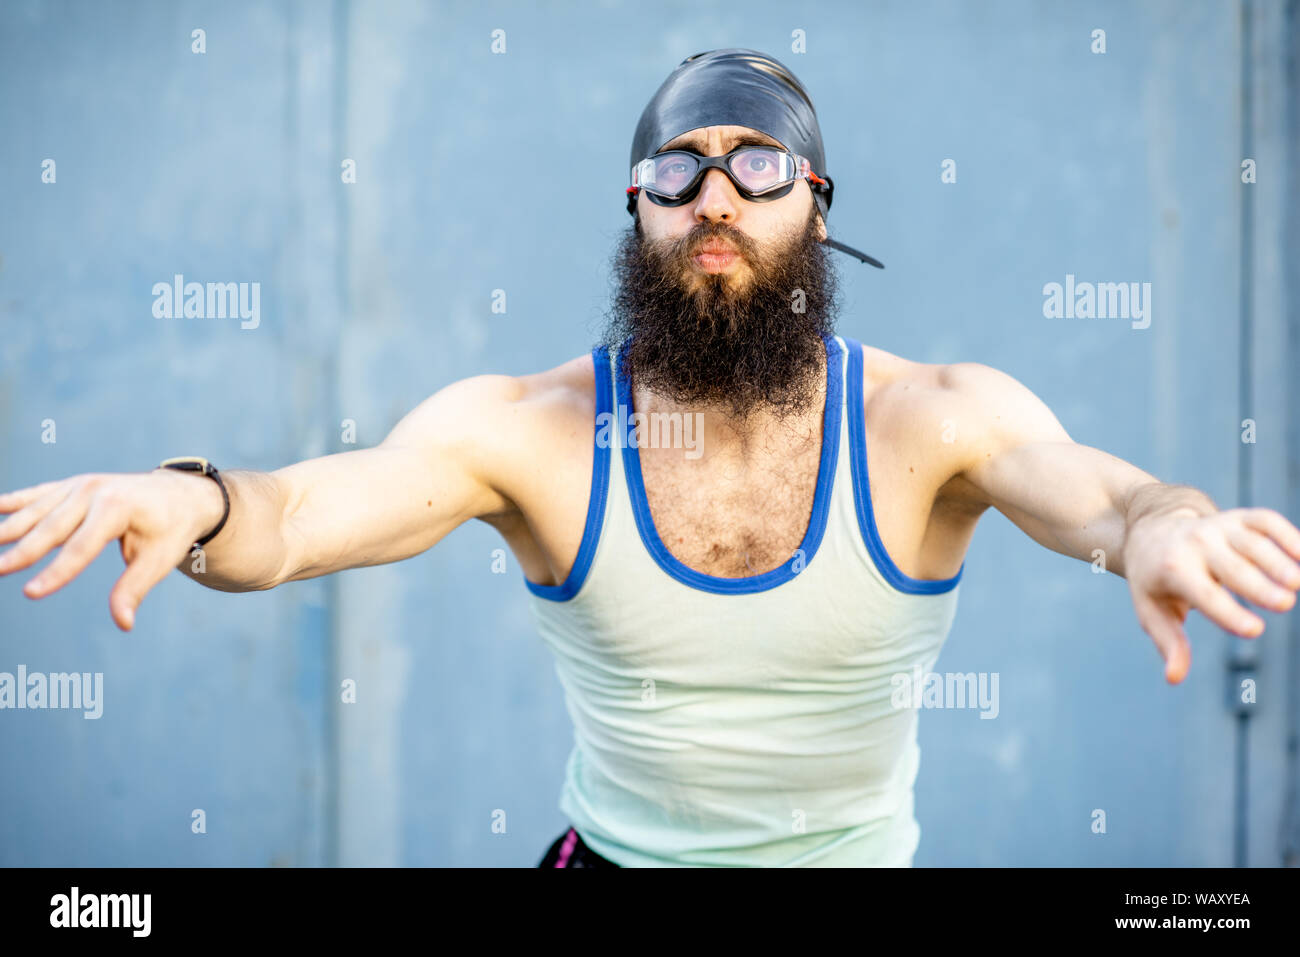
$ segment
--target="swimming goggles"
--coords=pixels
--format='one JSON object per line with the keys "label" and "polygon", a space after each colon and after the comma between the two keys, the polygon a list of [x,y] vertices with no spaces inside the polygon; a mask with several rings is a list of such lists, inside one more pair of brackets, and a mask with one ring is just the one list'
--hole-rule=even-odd
{"label": "swimming goggles", "polygon": [[722,156],[705,157],[685,150],[671,150],[647,158],[634,165],[631,174],[631,186],[627,189],[629,213],[634,209],[638,191],[643,189],[651,201],[662,206],[681,206],[693,199],[707,170],[720,168],[744,198],[758,202],[771,201],[787,195],[799,179],[807,179],[814,190],[825,191],[830,184],[813,172],[809,160],[799,155],[778,148],[747,145],[739,147]]}
{"label": "swimming goggles", "polygon": [[[755,202],[772,201],[788,195],[797,181],[805,178],[813,191],[827,194],[826,203],[833,188],[831,181],[813,172],[810,161],[802,156],[779,148],[747,145],[736,148],[722,156],[705,157],[686,150],[673,150],[659,153],[638,162],[631,170],[631,186],[627,188],[627,211],[635,215],[638,194],[643,189],[649,200],[660,206],[671,207],[681,206],[694,200],[706,171],[716,168],[722,170],[743,198]],[[822,243],[879,268],[884,268],[879,260],[828,237]]]}

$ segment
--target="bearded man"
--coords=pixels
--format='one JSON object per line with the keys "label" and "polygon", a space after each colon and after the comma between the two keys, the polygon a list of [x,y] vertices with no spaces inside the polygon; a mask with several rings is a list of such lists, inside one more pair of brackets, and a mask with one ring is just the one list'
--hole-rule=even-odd
{"label": "bearded man", "polygon": [[[1,575],[23,570],[60,545],[59,556],[24,588],[35,599],[52,593],[80,573],[107,543],[119,539],[127,568],[109,596],[114,621],[127,630],[144,595],[173,568],[221,591],[247,591],[421,554],[470,518],[495,526],[518,559],[542,639],[552,649],[576,736],[559,805],[571,825],[545,853],[540,866],[910,866],[920,837],[912,796],[919,764],[913,696],[896,694],[900,678],[929,672],[952,625],[965,554],[979,517],[992,506],[1043,546],[1088,562],[1101,548],[1109,571],[1127,578],[1137,619],[1164,657],[1166,681],[1181,683],[1191,662],[1183,623],[1192,607],[1231,633],[1254,638],[1264,627],[1231,593],[1272,611],[1290,610],[1300,585],[1300,530],[1268,508],[1220,510],[1199,490],[1166,484],[1128,463],[1072,441],[1050,410],[1014,378],[978,363],[924,364],[835,335],[836,279],[831,250],[878,262],[829,238],[825,226],[834,190],[809,94],[784,65],[754,50],[726,49],[690,56],[669,76],[642,113],[632,144],[628,209],[635,217],[613,256],[616,287],[606,339],[586,354],[534,375],[482,375],[449,384],[406,415],[379,446],[305,461],[270,473],[218,471],[204,459],[169,460],[151,473],[81,475],[0,495]],[[206,571],[193,573],[185,562],[195,543],[204,548]]]}

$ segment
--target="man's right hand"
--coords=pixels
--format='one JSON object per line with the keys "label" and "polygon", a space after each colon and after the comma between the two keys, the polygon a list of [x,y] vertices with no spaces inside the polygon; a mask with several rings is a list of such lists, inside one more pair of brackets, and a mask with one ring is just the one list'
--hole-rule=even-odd
{"label": "man's right hand", "polygon": [[18,543],[0,556],[0,576],[27,569],[57,546],[63,546],[57,558],[24,587],[24,593],[35,600],[55,592],[81,573],[111,540],[118,539],[127,567],[110,593],[110,612],[119,629],[131,630],[136,608],[151,589],[187,557],[194,543],[213,529],[220,520],[225,505],[216,482],[205,476],[162,469],[150,473],[86,474],[0,494],[0,513],[9,517],[0,522],[0,544]]}

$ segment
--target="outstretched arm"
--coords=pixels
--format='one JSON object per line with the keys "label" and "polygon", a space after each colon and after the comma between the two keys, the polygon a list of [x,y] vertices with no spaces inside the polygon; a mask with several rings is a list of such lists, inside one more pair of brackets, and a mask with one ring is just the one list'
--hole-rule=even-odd
{"label": "outstretched arm", "polygon": [[51,595],[85,569],[109,542],[118,539],[127,567],[110,594],[110,609],[118,626],[129,631],[142,598],[174,567],[210,588],[233,592],[269,589],[284,582],[318,576],[348,568],[399,561],[426,550],[468,519],[508,511],[512,506],[496,488],[485,441],[499,433],[492,420],[509,409],[521,392],[517,380],[503,376],[479,376],[448,385],[408,414],[378,447],[314,458],[270,473],[221,471],[230,495],[230,515],[221,532],[203,547],[204,571],[195,574],[188,557],[193,543],[215,528],[224,509],[220,492],[212,478],[166,470],[141,473],[81,475],[0,495],[0,544],[17,543],[0,557],[0,576],[29,567],[60,545],[57,558],[23,589],[30,598]]}
{"label": "outstretched arm", "polygon": [[1192,607],[1229,632],[1252,639],[1262,633],[1265,623],[1234,600],[1233,593],[1258,606],[1282,613],[1293,608],[1300,585],[1300,530],[1275,510],[1260,508],[1219,510],[1206,494],[1190,486],[1166,484],[1133,465],[1097,449],[1075,443],[1044,403],[1027,388],[999,370],[971,362],[944,367],[941,378],[944,406],[956,421],[953,478],[943,490],[958,499],[995,507],[1039,544],[1089,563],[1101,557],[1107,569],[1127,579],[1139,623],[1155,643],[1166,663],[1166,679],[1175,685],[1183,680],[1190,665],[1190,648],[1182,625]]}

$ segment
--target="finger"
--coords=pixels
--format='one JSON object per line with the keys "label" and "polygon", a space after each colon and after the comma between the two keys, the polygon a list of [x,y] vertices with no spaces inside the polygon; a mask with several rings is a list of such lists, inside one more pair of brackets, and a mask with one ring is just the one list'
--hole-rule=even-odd
{"label": "finger", "polygon": [[141,552],[120,577],[110,594],[110,611],[115,622],[123,631],[129,631],[133,626],[136,609],[147,593],[179,563],[179,559],[172,560],[173,548],[156,545]]}
{"label": "finger", "polygon": [[30,566],[63,541],[78,527],[85,515],[90,497],[85,494],[74,494],[56,507],[16,545],[0,557],[0,573],[10,573]]}
{"label": "finger", "polygon": [[1245,638],[1256,638],[1264,629],[1264,622],[1257,616],[1243,608],[1222,585],[1210,578],[1208,574],[1199,574],[1181,588],[1176,589],[1178,594],[1204,615],[1225,630]]}
{"label": "finger", "polygon": [[1140,624],[1155,643],[1165,663],[1165,676],[1168,683],[1177,684],[1183,681],[1190,667],[1191,649],[1179,617],[1172,610],[1149,598],[1140,597],[1134,602]]}
{"label": "finger", "polygon": [[1206,550],[1205,557],[1211,571],[1221,584],[1256,605],[1279,613],[1290,610],[1295,602],[1294,592],[1275,584],[1258,568],[1230,546],[1227,540],[1217,538]]}
{"label": "finger", "polygon": [[1264,571],[1276,582],[1294,592],[1300,589],[1300,563],[1293,561],[1267,536],[1244,526],[1231,526],[1227,531],[1227,539],[1230,545]]}
{"label": "finger", "polygon": [[105,545],[124,534],[126,530],[125,516],[120,513],[115,513],[101,505],[93,505],[88,512],[84,521],[63,547],[54,561],[24,588],[24,593],[31,598],[44,597],[58,590],[83,571],[103,549]]}
{"label": "finger", "polygon": [[34,527],[36,523],[46,515],[58,504],[66,498],[67,490],[62,488],[56,488],[0,522],[0,544],[7,544],[18,540]]}
{"label": "finger", "polygon": [[64,484],[66,480],[57,480],[0,494],[0,514],[11,513],[23,508],[42,497],[55,488]]}
{"label": "finger", "polygon": [[1300,531],[1282,515],[1274,510],[1261,508],[1252,508],[1243,510],[1242,520],[1244,524],[1268,535],[1295,559],[1300,562]]}

